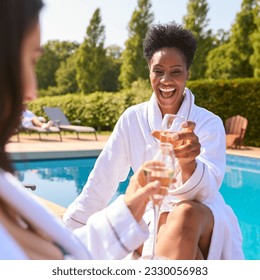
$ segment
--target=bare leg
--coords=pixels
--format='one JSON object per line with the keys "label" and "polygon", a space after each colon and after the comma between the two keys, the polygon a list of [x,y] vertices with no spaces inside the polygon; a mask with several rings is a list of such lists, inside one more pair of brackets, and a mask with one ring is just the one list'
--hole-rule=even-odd
{"label": "bare leg", "polygon": [[156,254],[164,256],[170,259],[192,260],[197,259],[206,259],[208,254],[211,238],[214,222],[213,215],[208,207],[200,203],[192,201],[184,201],[176,205],[174,211],[167,213],[163,213],[160,220],[160,229],[158,233],[158,237]]}
{"label": "bare leg", "polygon": [[[38,117],[35,117],[32,121],[32,122],[34,125],[35,126],[44,128],[48,128],[53,125],[53,122],[51,121],[46,122],[48,123],[40,121]],[[42,120],[46,121],[43,117]]]}
{"label": "bare leg", "polygon": [[38,127],[42,127],[45,123],[40,121],[39,120],[36,116],[32,121],[33,125]]}

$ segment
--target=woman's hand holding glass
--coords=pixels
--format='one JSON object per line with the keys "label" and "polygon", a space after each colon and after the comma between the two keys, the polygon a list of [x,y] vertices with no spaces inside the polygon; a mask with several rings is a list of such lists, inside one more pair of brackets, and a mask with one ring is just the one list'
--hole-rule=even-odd
{"label": "woman's hand holding glass", "polygon": [[172,145],[169,143],[159,143],[161,144],[147,145],[146,148],[144,157],[143,172],[143,179],[145,183],[157,182],[161,185],[157,192],[153,193],[150,197],[153,206],[154,214],[154,224],[153,241],[152,254],[147,256],[143,256],[142,259],[167,259],[164,257],[155,255],[155,249],[158,226],[159,214],[162,203],[164,199],[168,194],[168,190],[170,186],[174,180],[174,171],[175,165]]}
{"label": "woman's hand holding glass", "polygon": [[194,132],[195,127],[195,123],[191,121],[187,121],[182,117],[176,117],[176,115],[166,114],[163,119],[161,131],[153,131],[152,134],[153,136],[162,142],[168,142],[172,144],[174,148],[174,154],[177,159],[182,172],[182,181],[185,182],[187,181],[194,171],[196,167],[196,162],[195,158],[200,154],[200,146],[199,140],[197,136]]}
{"label": "woman's hand holding glass", "polygon": [[191,121],[187,121],[182,117],[177,117],[181,119],[178,120],[174,126],[170,127],[166,125],[166,119],[172,114],[166,114],[164,118],[162,123],[162,127],[160,131],[156,130],[152,132],[153,136],[162,142],[167,142],[172,144],[174,148],[174,153],[176,158],[178,158],[179,163],[188,163],[192,160],[196,158],[200,153],[200,148],[201,146],[198,138],[194,131],[196,124]]}
{"label": "woman's hand holding glass", "polygon": [[149,166],[150,162],[147,162],[141,167],[139,169],[131,178],[124,197],[125,202],[132,214],[138,222],[140,221],[144,213],[146,206],[149,201],[151,196],[152,196],[159,191],[160,191],[160,183],[157,179],[156,181],[147,182],[146,177],[143,171],[143,167]]}

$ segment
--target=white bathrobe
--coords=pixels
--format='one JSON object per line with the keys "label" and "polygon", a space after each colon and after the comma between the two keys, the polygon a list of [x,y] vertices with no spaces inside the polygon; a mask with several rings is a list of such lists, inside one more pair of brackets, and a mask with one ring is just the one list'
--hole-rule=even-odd
{"label": "white bathrobe", "polygon": [[[48,236],[65,251],[64,259],[102,259],[122,259],[132,251],[142,244],[148,238],[148,229],[143,220],[138,224],[125,204],[122,195],[104,210],[94,214],[89,220],[88,224],[72,232],[66,228],[62,221],[51,213],[37,201],[30,191],[26,190],[14,176],[0,169],[0,198],[15,209],[22,217],[41,232]],[[28,259],[27,255],[2,224],[0,218],[0,260],[15,260]]]}
{"label": "white bathrobe", "polygon": [[[190,90],[186,88],[184,94],[184,99],[178,113],[187,119],[196,123],[195,134],[199,137],[199,141],[201,145],[201,154],[196,158],[197,164],[196,169],[190,179],[182,185],[181,176],[177,177],[177,188],[173,193],[177,200],[195,200],[204,203],[211,209],[214,216],[214,226],[208,259],[243,259],[244,257],[242,250],[242,238],[237,219],[231,208],[225,203],[223,198],[219,191],[225,172],[226,157],[225,146],[225,133],[222,121],[219,117],[208,111],[194,104],[194,97]],[[68,227],[72,229],[79,227],[87,222],[88,218],[95,212],[105,207],[112,197],[118,186],[119,182],[124,181],[128,174],[130,167],[134,172],[142,165],[145,145],[152,142],[157,141],[150,133],[154,130],[160,130],[162,119],[162,115],[154,94],[149,101],[128,108],[122,115],[118,121],[113,132],[97,160],[95,165],[82,192],[70,206],[64,216],[64,220]],[[146,219],[151,219],[151,215],[146,213]],[[149,246],[145,246],[145,249],[149,250]]]}

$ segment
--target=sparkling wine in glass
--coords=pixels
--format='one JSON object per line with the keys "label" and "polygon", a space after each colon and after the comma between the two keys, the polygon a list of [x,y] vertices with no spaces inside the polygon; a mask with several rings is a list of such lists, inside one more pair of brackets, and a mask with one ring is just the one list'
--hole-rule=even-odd
{"label": "sparkling wine in glass", "polygon": [[161,186],[157,193],[153,194],[150,198],[153,206],[154,214],[154,228],[152,250],[152,254],[147,256],[142,256],[141,259],[151,260],[168,259],[162,256],[158,256],[155,254],[156,240],[158,229],[158,223],[160,211],[161,206],[164,199],[168,194],[168,189],[172,183],[174,178],[174,174],[175,160],[173,152],[173,146],[169,143],[161,143],[157,145],[157,147],[151,145],[146,147],[145,156],[145,161],[143,167],[143,172],[145,176],[147,183],[158,180]]}
{"label": "sparkling wine in glass", "polygon": [[[185,121],[185,117],[174,114],[165,114],[163,118],[161,126],[160,141],[163,142],[168,142],[173,138],[176,133],[182,130],[182,125]],[[183,144],[183,141],[181,140],[176,140],[170,143],[172,143],[174,147],[174,148],[179,146]]]}

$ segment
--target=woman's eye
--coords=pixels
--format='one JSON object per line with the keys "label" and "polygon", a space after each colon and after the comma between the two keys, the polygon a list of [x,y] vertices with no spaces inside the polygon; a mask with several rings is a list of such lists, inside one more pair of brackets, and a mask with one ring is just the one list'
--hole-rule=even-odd
{"label": "woman's eye", "polygon": [[162,74],[164,72],[160,70],[154,70],[152,71],[156,74]]}

